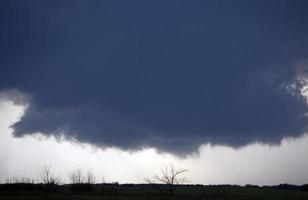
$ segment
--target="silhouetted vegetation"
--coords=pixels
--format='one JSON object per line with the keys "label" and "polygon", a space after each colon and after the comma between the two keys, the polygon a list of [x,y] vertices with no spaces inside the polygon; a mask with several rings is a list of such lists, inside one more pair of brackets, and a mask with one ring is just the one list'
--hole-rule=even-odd
{"label": "silhouetted vegetation", "polygon": [[15,176],[7,178],[6,183],[9,184],[33,184],[36,182],[33,179],[24,177],[22,176],[20,177]]}
{"label": "silhouetted vegetation", "polygon": [[60,184],[60,178],[55,176],[52,171],[50,166],[45,165],[45,166],[42,167],[40,174],[41,178],[41,183],[42,181],[44,188],[45,186],[45,191],[48,192],[54,191],[58,188],[56,186]]}
{"label": "silhouetted vegetation", "polygon": [[76,193],[91,192],[93,189],[95,182],[96,178],[92,170],[88,170],[88,172],[84,175],[81,169],[78,168],[76,169],[70,173],[69,177],[71,181],[71,187],[70,187],[72,192]]}
{"label": "silhouetted vegetation", "polygon": [[43,199],[55,200],[62,199],[81,199],[85,200],[100,199],[111,199],[115,200],[120,199],[135,199],[139,200],[146,199],[218,199],[249,199],[253,200],[262,199],[279,199],[283,200],[294,199],[308,199],[308,184],[300,186],[287,184],[282,184],[274,186],[268,186],[248,185],[244,186],[230,185],[213,185],[209,186],[201,185],[186,185],[182,184],[187,180],[183,176],[187,170],[183,169],[178,170],[171,165],[162,169],[160,175],[156,175],[151,179],[147,179],[148,184],[120,184],[116,182],[110,183],[106,183],[104,178],[102,183],[97,183],[97,178],[91,169],[84,173],[78,168],[69,173],[71,184],[60,184],[60,179],[55,176],[50,167],[44,166],[40,172],[40,181],[36,182],[32,179],[23,177],[11,177],[7,179],[6,183],[0,185],[0,200],[32,199],[34,200]]}
{"label": "silhouetted vegetation", "polygon": [[186,169],[182,169],[178,170],[172,165],[168,166],[170,167],[166,166],[166,167],[161,169],[161,175],[157,175],[152,179],[146,179],[147,182],[154,188],[160,192],[160,194],[167,193],[172,196],[173,196],[176,189],[180,184],[183,184],[186,180],[186,178],[184,177],[180,177],[184,172],[188,172],[187,171]]}

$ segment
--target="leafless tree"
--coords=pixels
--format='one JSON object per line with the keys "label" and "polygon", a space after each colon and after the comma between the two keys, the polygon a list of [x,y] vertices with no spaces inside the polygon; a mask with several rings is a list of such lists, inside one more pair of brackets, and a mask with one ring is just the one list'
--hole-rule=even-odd
{"label": "leafless tree", "polygon": [[51,166],[46,165],[42,167],[40,172],[41,180],[44,184],[48,185],[52,185],[59,184],[60,182],[60,178],[55,176],[52,172],[51,170]]}
{"label": "leafless tree", "polygon": [[177,186],[187,181],[185,177],[181,177],[182,174],[188,171],[189,170],[184,169],[180,169],[180,170],[174,168],[173,165],[168,166],[170,167],[167,166],[163,168],[161,168],[161,175],[158,175],[154,176],[154,180],[148,179],[146,179],[147,182],[151,184],[157,189],[161,192],[162,192],[162,189],[159,187],[157,187],[157,183],[161,184],[165,184],[168,188],[169,194],[172,195],[173,195],[175,190],[176,190]]}
{"label": "leafless tree", "polygon": [[83,184],[85,182],[84,179],[84,175],[83,177],[81,169],[78,168],[76,169],[75,170],[71,172],[69,176],[72,184]]}
{"label": "leafless tree", "polygon": [[9,184],[33,184],[36,182],[33,179],[22,176],[21,177],[13,176],[12,177],[8,177],[6,180],[6,183]]}
{"label": "leafless tree", "polygon": [[86,184],[94,184],[96,182],[96,178],[94,174],[92,169],[91,169],[87,171],[86,178]]}

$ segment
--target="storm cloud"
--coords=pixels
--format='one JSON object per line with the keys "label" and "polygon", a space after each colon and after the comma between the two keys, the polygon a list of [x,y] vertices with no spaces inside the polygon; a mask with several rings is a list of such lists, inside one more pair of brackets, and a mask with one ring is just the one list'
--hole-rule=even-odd
{"label": "storm cloud", "polygon": [[197,150],[202,143],[220,144],[238,147],[257,141],[277,145],[284,137],[296,137],[302,135],[307,129],[307,106],[305,98],[302,94],[307,82],[308,58],[308,1],[125,1],[92,1],[0,1],[0,91],[17,90],[28,96],[29,105],[22,119],[13,126],[16,137],[39,132],[49,135],[63,134],[69,138],[103,147],[116,147],[129,150],[151,147],[164,151],[176,153],[189,153]]}

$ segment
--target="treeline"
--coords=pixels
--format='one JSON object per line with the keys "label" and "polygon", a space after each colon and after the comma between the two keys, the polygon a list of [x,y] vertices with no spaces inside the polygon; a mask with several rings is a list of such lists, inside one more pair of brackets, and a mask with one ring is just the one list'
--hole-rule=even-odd
{"label": "treeline", "polygon": [[85,192],[108,193],[115,193],[119,184],[116,182],[106,183],[104,177],[99,181],[93,171],[90,169],[84,173],[81,169],[77,168],[68,173],[69,180],[70,180],[69,184],[63,184],[60,176],[55,175],[51,167],[46,165],[42,167],[39,173],[40,179],[36,180],[29,178],[21,176],[22,177],[13,176],[6,179],[5,183],[0,184],[0,191],[19,192],[31,191],[40,192],[62,192]]}
{"label": "treeline", "polygon": [[49,193],[59,193],[63,194],[70,193],[81,193],[102,194],[116,194],[119,192],[121,188],[119,184],[115,183],[111,183],[89,184],[85,183],[79,184],[65,184],[61,185],[55,184],[49,184],[35,183],[37,184],[29,183],[7,183],[3,184],[0,184],[0,192],[11,193],[21,193],[21,194],[29,192],[36,193],[40,193],[38,194],[44,193],[48,194]]}
{"label": "treeline", "polygon": [[[36,184],[55,185],[59,185],[63,184],[63,183],[60,176],[55,175],[55,173],[53,172],[51,167],[46,165],[42,167],[39,173],[39,179],[37,180],[30,178],[22,176],[18,177],[19,176],[14,176],[8,177],[4,183],[7,184]],[[68,175],[70,183],[71,184],[94,184],[98,182],[103,183],[105,183],[105,179],[104,177],[100,180],[98,180],[92,169],[87,170],[89,171],[83,172],[81,169],[77,168],[76,169],[69,172]]]}
{"label": "treeline", "polygon": [[193,188],[205,189],[210,187],[211,188],[219,189],[219,193],[221,192],[220,188],[228,188],[232,187],[239,188],[277,189],[282,190],[295,190],[308,191],[308,184],[300,186],[287,184],[282,184],[274,186],[266,186],[248,185],[244,186],[230,185],[207,186],[201,185],[182,185],[187,181],[185,177],[181,176],[188,170],[182,169],[178,170],[171,165],[161,168],[161,174],[145,179],[146,184],[120,184],[116,182],[106,182],[105,177],[100,180],[97,179],[97,177],[91,169],[85,172],[78,168],[69,172],[68,177],[71,183],[67,184],[61,183],[61,178],[54,174],[50,166],[46,166],[42,167],[39,173],[40,175],[40,179],[36,181],[30,178],[22,177],[16,177],[16,176],[7,178],[6,182],[0,185],[0,193],[22,193],[26,192],[47,193],[80,193],[103,194],[118,194],[123,192],[136,193],[142,191],[142,193],[150,193],[162,195],[174,195],[176,190],[180,188],[185,190]]}
{"label": "treeline", "polygon": [[[104,176],[101,180],[98,180],[96,175],[94,174],[93,170],[90,169],[85,172],[78,168],[68,173],[69,180],[70,180],[69,184],[63,184],[60,177],[55,175],[52,170],[50,166],[43,166],[40,171],[40,179],[36,181],[30,178],[13,176],[8,178],[4,184],[1,184],[0,191],[11,191],[20,192],[24,191],[51,192],[76,192],[80,193],[85,192],[89,192],[101,194],[116,194],[120,190],[124,189],[129,185],[121,185],[117,182],[113,182],[107,183]],[[182,184],[186,181],[186,178],[181,176],[181,175],[188,170],[184,169],[179,170],[171,165],[161,168],[161,175],[156,175],[151,178],[146,178],[144,181],[148,183],[143,185],[151,192],[154,190],[160,194],[164,194],[173,195],[176,189]]]}

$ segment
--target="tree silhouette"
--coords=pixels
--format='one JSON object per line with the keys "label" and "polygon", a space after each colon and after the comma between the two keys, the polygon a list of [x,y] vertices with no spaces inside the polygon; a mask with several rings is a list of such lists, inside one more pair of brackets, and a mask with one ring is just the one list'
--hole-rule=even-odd
{"label": "tree silhouette", "polygon": [[46,165],[42,167],[40,173],[41,179],[44,184],[49,185],[55,185],[60,183],[60,178],[55,176],[52,172],[51,170],[51,166],[48,166]]}
{"label": "tree silhouette", "polygon": [[72,184],[80,184],[84,183],[84,175],[83,177],[81,169],[78,168],[76,169],[70,173],[69,177],[70,179]]}
{"label": "tree silhouette", "polygon": [[188,180],[184,177],[179,177],[184,173],[188,171],[189,170],[183,169],[179,169],[181,170],[175,169],[173,165],[168,166],[170,167],[167,166],[163,168],[161,168],[161,175],[158,175],[154,176],[154,180],[147,179],[147,182],[151,184],[157,189],[161,192],[162,192],[162,189],[159,187],[157,187],[157,182],[161,184],[165,184],[167,187],[170,195],[174,195],[175,189],[176,191],[177,186],[187,181]]}

